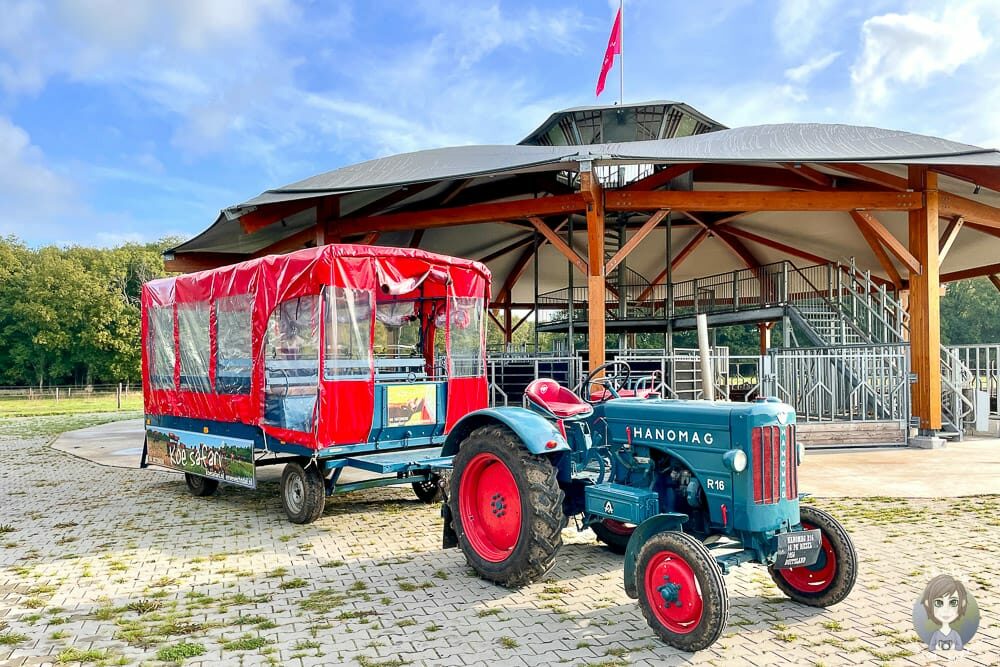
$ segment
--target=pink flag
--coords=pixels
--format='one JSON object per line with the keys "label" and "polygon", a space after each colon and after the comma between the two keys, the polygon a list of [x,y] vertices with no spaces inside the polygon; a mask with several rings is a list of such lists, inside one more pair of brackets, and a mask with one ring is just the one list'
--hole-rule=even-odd
{"label": "pink flag", "polygon": [[619,7],[610,36],[596,88],[596,95],[598,96],[604,91],[607,76],[614,62],[614,56],[621,53],[621,9]]}

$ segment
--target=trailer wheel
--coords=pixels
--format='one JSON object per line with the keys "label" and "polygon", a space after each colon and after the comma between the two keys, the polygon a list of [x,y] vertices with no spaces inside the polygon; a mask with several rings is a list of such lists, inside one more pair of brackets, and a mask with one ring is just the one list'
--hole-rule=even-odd
{"label": "trailer wheel", "polygon": [[325,505],[326,494],[324,480],[317,466],[313,465],[305,467],[298,463],[294,462],[286,464],[282,475],[280,488],[283,508],[290,521],[297,524],[307,524],[313,522],[322,515]]}
{"label": "trailer wheel", "polygon": [[198,497],[203,497],[212,495],[217,491],[219,484],[218,480],[213,479],[191,474],[192,473],[185,473],[185,481],[188,489],[191,494]]}
{"label": "trailer wheel", "polygon": [[488,425],[475,430],[463,441],[455,459],[448,500],[458,541],[471,567],[483,578],[510,587],[518,587],[536,580],[550,570],[555,561],[555,555],[562,543],[561,532],[568,520],[562,510],[563,492],[558,486],[555,467],[544,457],[531,454],[511,430],[502,425]]}
{"label": "trailer wheel", "polygon": [[635,526],[617,521],[612,519],[605,519],[590,526],[599,541],[605,544],[611,552],[621,555],[625,553],[630,539],[635,529]]}
{"label": "trailer wheel", "polygon": [[803,604],[818,607],[828,607],[841,601],[849,595],[855,583],[857,575],[857,555],[850,537],[838,521],[828,513],[811,506],[805,505],[800,508],[801,523],[804,529],[820,529],[822,538],[820,554],[816,563],[810,566],[776,570],[769,566],[769,572],[776,585],[790,598]]}
{"label": "trailer wheel", "polygon": [[441,501],[443,497],[443,492],[440,475],[433,474],[427,481],[412,482],[412,487],[418,499],[427,504],[434,504]]}
{"label": "trailer wheel", "polygon": [[678,649],[694,652],[708,647],[720,637],[727,624],[729,612],[729,601],[721,570],[715,559],[704,545],[693,537],[679,531],[668,531],[653,536],[640,548],[636,574],[640,608],[647,621],[662,641]]}

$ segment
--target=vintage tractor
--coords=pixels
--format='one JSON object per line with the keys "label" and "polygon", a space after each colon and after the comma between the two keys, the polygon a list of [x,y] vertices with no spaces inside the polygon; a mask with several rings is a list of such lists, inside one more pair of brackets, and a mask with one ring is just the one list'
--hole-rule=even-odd
{"label": "vintage tractor", "polygon": [[731,567],[746,563],[763,563],[779,588],[799,603],[826,608],[848,596],[857,576],[857,557],[849,535],[830,514],[799,502],[797,468],[804,453],[795,440],[795,412],[774,398],[750,403],[664,400],[651,392],[652,382],[633,380],[627,363],[612,362],[593,369],[575,393],[550,379],[535,380],[526,391],[526,408],[500,408],[476,411],[463,418],[450,433],[442,455],[455,455],[445,508],[445,546],[459,546],[479,576],[506,586],[519,586],[540,578],[552,567],[569,517],[581,516],[577,526],[590,529],[613,551],[624,554],[624,585],[628,596],[638,599],[644,617],[663,641],[682,650],[697,651],[710,645],[724,632],[730,607],[723,576]]}

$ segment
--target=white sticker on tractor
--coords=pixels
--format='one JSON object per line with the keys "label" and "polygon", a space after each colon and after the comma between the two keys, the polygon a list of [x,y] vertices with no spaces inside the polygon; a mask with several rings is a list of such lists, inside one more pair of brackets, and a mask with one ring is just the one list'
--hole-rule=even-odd
{"label": "white sticker on tractor", "polygon": [[607,501],[604,507],[604,509],[605,513],[609,514],[613,514],[614,512],[614,508],[613,504],[609,501]]}

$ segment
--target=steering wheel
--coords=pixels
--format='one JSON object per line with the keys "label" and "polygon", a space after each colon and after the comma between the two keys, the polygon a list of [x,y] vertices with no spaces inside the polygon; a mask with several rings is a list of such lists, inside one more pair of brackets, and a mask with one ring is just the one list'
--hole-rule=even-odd
{"label": "steering wheel", "polygon": [[[591,404],[596,404],[608,400],[607,394],[610,393],[611,398],[620,398],[619,392],[628,385],[632,370],[627,362],[617,360],[604,363],[590,371],[581,386],[579,392],[582,399]],[[601,387],[601,398],[596,400],[592,399],[590,388],[594,385]],[[604,377],[596,378],[597,375],[612,368],[616,370],[611,373],[605,373]]]}

